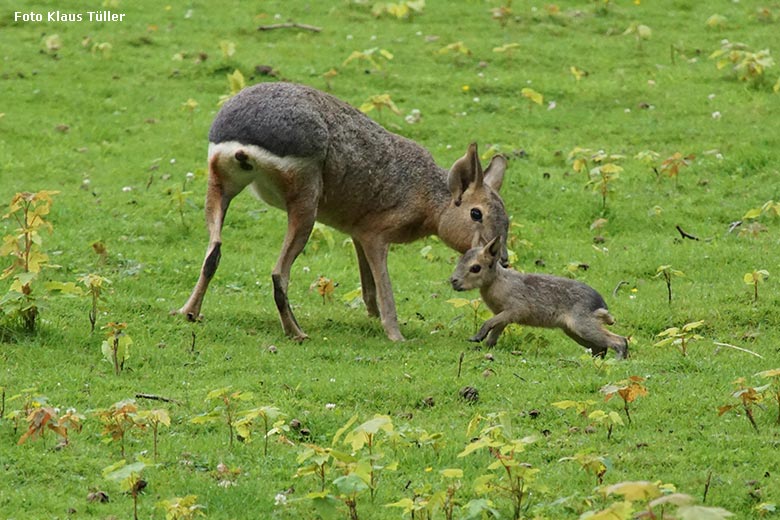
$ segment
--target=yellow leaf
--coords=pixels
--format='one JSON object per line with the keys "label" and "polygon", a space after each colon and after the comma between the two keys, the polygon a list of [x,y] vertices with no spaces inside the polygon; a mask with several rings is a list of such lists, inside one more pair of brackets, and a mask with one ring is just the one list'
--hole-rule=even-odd
{"label": "yellow leaf", "polygon": [[626,501],[613,504],[608,508],[595,513],[593,512],[586,513],[580,516],[580,520],[628,520],[631,516],[633,509],[631,502]]}
{"label": "yellow leaf", "polygon": [[540,93],[530,88],[526,87],[521,90],[521,95],[529,99],[534,103],[541,105],[543,104],[543,95]]}
{"label": "yellow leaf", "polygon": [[646,481],[630,481],[619,483],[606,487],[603,491],[606,496],[613,494],[617,494],[623,496],[626,501],[644,501],[651,500],[657,497],[661,496],[661,492],[657,484]]}
{"label": "yellow leaf", "polygon": [[441,475],[446,478],[463,478],[463,470],[456,468],[451,468],[449,469],[445,469],[440,471]]}
{"label": "yellow leaf", "polygon": [[232,74],[227,75],[228,80],[230,85],[231,94],[236,94],[245,87],[245,79],[243,75],[237,68]]}
{"label": "yellow leaf", "polygon": [[588,76],[588,72],[581,69],[576,66],[572,65],[571,67],[570,65],[570,71],[577,81],[579,81],[584,77]]}

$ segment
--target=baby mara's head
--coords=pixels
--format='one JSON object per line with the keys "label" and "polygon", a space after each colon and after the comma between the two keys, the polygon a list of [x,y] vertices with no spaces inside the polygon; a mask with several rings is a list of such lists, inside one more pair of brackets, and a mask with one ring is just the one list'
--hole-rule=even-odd
{"label": "baby mara's head", "polygon": [[450,279],[451,284],[454,290],[461,291],[485,287],[491,284],[495,280],[503,246],[503,238],[498,236],[483,246],[472,247],[461,257]]}

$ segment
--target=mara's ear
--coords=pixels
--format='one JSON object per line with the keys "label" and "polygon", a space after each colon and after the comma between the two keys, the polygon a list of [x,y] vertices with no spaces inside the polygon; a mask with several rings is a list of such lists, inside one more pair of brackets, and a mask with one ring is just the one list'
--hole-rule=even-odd
{"label": "mara's ear", "polygon": [[450,169],[448,179],[448,185],[453,198],[456,202],[456,206],[460,204],[460,200],[462,195],[471,184],[475,184],[477,188],[481,187],[483,182],[483,174],[478,155],[477,147],[477,143],[471,143],[465,155],[457,160]]}
{"label": "mara's ear", "polygon": [[475,248],[477,247],[484,246],[486,242],[485,241],[482,236],[479,230],[477,230],[474,234],[471,245],[471,248]]}
{"label": "mara's ear", "polygon": [[502,245],[502,237],[497,236],[485,245],[483,249],[483,253],[494,259],[499,257],[501,253]]}
{"label": "mara's ear", "polygon": [[497,192],[499,192],[502,186],[504,176],[507,166],[507,160],[502,154],[493,156],[484,173],[484,182]]}

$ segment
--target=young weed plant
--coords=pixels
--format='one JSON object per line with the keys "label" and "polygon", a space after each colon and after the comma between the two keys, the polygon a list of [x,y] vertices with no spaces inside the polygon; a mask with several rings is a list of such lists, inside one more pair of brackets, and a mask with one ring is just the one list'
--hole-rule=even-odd
{"label": "young weed plant", "polygon": [[35,193],[27,192],[16,193],[11,200],[8,213],[3,215],[3,220],[13,220],[18,226],[13,233],[5,236],[0,247],[0,257],[11,257],[13,262],[0,273],[0,280],[9,279],[13,280],[7,293],[0,299],[0,309],[9,319],[18,319],[26,330],[34,331],[40,307],[40,302],[33,293],[36,282],[42,270],[47,267],[54,267],[49,261],[48,255],[43,251],[41,231],[45,230],[52,231],[53,225],[46,220],[53,202],[52,196],[60,192],[43,190]]}

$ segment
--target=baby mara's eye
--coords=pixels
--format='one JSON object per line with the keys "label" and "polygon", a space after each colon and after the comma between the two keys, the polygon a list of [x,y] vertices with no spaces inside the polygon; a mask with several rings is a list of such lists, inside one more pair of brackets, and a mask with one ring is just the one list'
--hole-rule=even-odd
{"label": "baby mara's eye", "polygon": [[481,210],[477,208],[472,208],[470,212],[471,219],[474,221],[478,222],[482,222],[483,215]]}
{"label": "baby mara's eye", "polygon": [[478,265],[475,265],[471,266],[470,271],[472,273],[479,273],[481,270],[481,266],[477,264]]}

